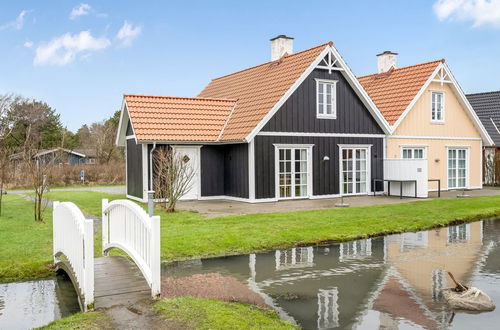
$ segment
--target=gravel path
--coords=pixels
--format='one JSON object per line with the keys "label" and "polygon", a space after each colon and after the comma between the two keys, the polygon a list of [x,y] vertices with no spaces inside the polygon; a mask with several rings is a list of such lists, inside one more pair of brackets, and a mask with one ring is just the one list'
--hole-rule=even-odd
{"label": "gravel path", "polygon": [[[126,186],[116,186],[102,187],[96,186],[98,187],[87,186],[89,187],[73,188],[58,188],[50,189],[50,191],[91,191],[104,193],[115,194],[125,194],[126,192]],[[20,194],[31,193],[34,191],[31,189],[28,189],[24,190],[7,190],[7,193],[12,194]]]}

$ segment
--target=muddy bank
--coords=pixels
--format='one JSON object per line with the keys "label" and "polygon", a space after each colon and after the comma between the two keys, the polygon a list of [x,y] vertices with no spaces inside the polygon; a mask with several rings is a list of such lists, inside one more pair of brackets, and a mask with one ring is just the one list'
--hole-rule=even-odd
{"label": "muddy bank", "polygon": [[191,297],[199,298],[216,299],[228,302],[241,302],[256,305],[260,307],[269,309],[270,307],[266,304],[261,296],[251,290],[246,286],[233,277],[229,276],[224,276],[217,273],[210,273],[206,274],[196,274],[191,276],[178,278],[167,277],[162,280],[162,298]]}

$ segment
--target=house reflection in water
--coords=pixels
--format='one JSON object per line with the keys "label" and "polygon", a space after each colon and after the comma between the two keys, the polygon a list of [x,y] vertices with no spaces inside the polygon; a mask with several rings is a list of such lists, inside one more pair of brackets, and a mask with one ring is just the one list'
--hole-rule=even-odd
{"label": "house reflection in water", "polygon": [[[300,247],[268,253],[200,260],[198,264],[189,267],[187,273],[204,273],[215,272],[235,277],[261,296],[267,304],[275,309],[282,319],[289,320],[305,329],[360,328],[364,329],[383,328],[395,329],[412,327],[433,329],[446,327],[452,316],[450,312],[445,310],[439,294],[441,288],[452,286],[445,271],[451,271],[459,281],[470,283],[473,275],[486,265],[493,269],[500,265],[487,256],[494,248],[487,248],[482,244],[483,236],[482,221],[424,232],[410,233],[344,243],[323,247]],[[169,269],[165,272],[171,273],[178,270]],[[182,275],[187,275],[185,268]]]}
{"label": "house reflection in water", "polygon": [[482,221],[470,224],[466,224],[416,233],[407,233],[385,237],[385,253],[387,270],[384,278],[380,284],[379,293],[374,297],[372,305],[366,308],[372,310],[372,318],[377,312],[380,326],[397,329],[400,324],[419,326],[429,329],[434,329],[446,326],[452,317],[452,313],[444,309],[439,293],[441,289],[453,286],[445,271],[451,271],[458,280],[466,284],[470,281],[482,254]]}
{"label": "house reflection in water", "polygon": [[306,329],[328,329],[351,324],[357,318],[358,306],[363,305],[369,293],[376,290],[378,281],[382,278],[384,257],[383,238],[374,241],[370,240],[355,241],[327,247],[302,247],[277,251],[273,254],[250,255],[250,272],[253,276],[249,281],[250,287],[264,296],[266,301],[276,309],[282,318],[290,320]]}

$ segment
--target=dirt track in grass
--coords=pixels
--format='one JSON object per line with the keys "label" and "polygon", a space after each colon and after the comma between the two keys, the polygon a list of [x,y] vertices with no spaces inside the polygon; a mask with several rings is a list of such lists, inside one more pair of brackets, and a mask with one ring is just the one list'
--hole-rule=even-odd
{"label": "dirt track in grass", "polygon": [[233,277],[223,275],[216,273],[210,273],[206,274],[197,274],[190,276],[177,278],[167,277],[162,280],[162,298],[192,297],[197,298],[201,298],[216,299],[228,302],[241,302],[256,305],[260,307],[269,309],[270,307],[265,303],[263,298]]}

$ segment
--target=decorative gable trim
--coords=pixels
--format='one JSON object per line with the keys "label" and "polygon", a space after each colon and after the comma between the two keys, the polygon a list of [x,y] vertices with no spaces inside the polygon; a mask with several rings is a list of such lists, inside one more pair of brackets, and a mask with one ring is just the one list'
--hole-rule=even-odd
{"label": "decorative gable trim", "polygon": [[[295,82],[245,139],[248,142],[252,141],[255,137],[295,91],[312,72],[316,68],[329,70],[329,74],[332,70],[341,71],[344,77],[368,110],[372,115],[384,132],[388,134],[390,131],[390,127],[382,114],[368,95],[352,72],[333,45],[333,43],[329,43],[325,48]],[[328,61],[323,60],[328,56]]]}
{"label": "decorative gable trim", "polygon": [[332,51],[329,51],[327,56],[316,66],[317,67],[315,68],[328,70],[329,74],[331,74],[333,70],[338,71],[343,71],[343,68],[337,66],[338,61],[334,55],[333,57]]}
{"label": "decorative gable trim", "polygon": [[[484,143],[488,146],[493,145],[493,141],[485,129],[479,118],[473,109],[455,78],[446,63],[442,62],[436,68],[403,113],[391,127],[391,134],[395,133],[394,132],[414,106],[432,82],[438,82],[442,85],[445,83],[449,83],[454,93],[458,98],[459,101],[466,110],[469,117],[479,132]],[[437,75],[438,79],[435,79]]]}

